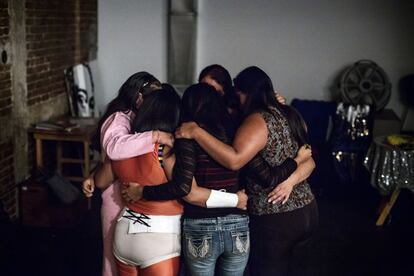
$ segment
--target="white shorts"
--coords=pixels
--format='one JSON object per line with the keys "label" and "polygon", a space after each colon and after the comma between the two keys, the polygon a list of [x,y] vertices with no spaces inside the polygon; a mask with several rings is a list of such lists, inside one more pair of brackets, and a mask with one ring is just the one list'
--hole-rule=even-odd
{"label": "white shorts", "polygon": [[[114,237],[113,248],[114,256],[120,261],[126,264],[136,266],[143,268],[148,267],[161,261],[180,256],[181,246],[181,236],[179,226],[177,229],[176,225],[180,225],[180,216],[150,216],[149,220],[144,220],[147,224],[153,227],[148,227],[132,220],[121,216],[116,224]],[[125,211],[120,214],[128,215]],[[164,228],[163,225],[170,225]]]}

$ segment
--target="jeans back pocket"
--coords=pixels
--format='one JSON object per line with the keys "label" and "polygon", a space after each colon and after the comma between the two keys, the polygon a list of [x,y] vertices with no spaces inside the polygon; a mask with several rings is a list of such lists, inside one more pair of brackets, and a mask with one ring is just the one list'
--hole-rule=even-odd
{"label": "jeans back pocket", "polygon": [[231,233],[233,245],[233,254],[239,255],[248,254],[250,249],[250,241],[249,232],[250,231],[247,230],[243,231],[232,231]]}
{"label": "jeans back pocket", "polygon": [[212,235],[210,234],[204,234],[202,235],[198,234],[184,233],[185,242],[184,246],[185,254],[189,257],[193,259],[202,259],[210,257],[212,253],[213,248],[211,247],[213,246],[212,241]]}

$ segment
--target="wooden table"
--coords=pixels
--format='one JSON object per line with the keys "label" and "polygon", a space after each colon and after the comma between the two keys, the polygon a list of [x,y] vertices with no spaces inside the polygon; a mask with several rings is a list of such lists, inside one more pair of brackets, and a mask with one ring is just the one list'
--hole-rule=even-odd
{"label": "wooden table", "polygon": [[[40,168],[44,167],[43,158],[43,140],[57,141],[57,154],[56,158],[57,162],[57,168],[58,172],[62,173],[62,164],[67,163],[78,164],[82,165],[82,171],[83,177],[75,176],[65,176],[68,180],[81,182],[84,178],[89,176],[91,166],[91,162],[95,162],[95,160],[91,160],[89,149],[92,139],[97,127],[97,118],[60,118],[56,121],[67,120],[76,124],[79,126],[74,128],[70,131],[49,129],[41,129],[34,127],[28,131],[32,132],[35,140],[36,148],[36,166]],[[63,156],[62,142],[78,142],[83,144],[83,158],[79,159],[75,158],[67,158]]]}
{"label": "wooden table", "polygon": [[374,140],[369,149],[365,158],[364,163],[365,167],[369,170],[371,185],[377,189],[381,194],[385,196],[379,208],[379,216],[376,222],[376,226],[382,226],[388,216],[400,193],[401,188],[408,189],[414,192],[414,149],[405,149],[395,146],[391,146],[385,142],[387,136],[377,136]]}

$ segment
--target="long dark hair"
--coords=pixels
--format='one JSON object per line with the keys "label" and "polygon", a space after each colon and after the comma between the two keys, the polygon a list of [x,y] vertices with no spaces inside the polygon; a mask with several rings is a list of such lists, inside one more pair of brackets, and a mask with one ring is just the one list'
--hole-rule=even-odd
{"label": "long dark hair", "polygon": [[246,101],[242,108],[244,116],[247,116],[254,112],[266,111],[270,111],[269,107],[275,107],[282,113],[287,120],[292,133],[293,138],[296,140],[299,146],[308,143],[308,138],[305,123],[300,114],[293,108],[287,105],[283,105],[278,102],[276,98],[272,82],[269,76],[261,69],[255,66],[250,66],[239,73],[234,80],[235,89],[241,93],[246,95]]}
{"label": "long dark hair", "polygon": [[219,139],[227,143],[233,139],[235,128],[226,109],[226,106],[222,97],[217,93],[213,87],[205,83],[200,83],[189,86],[185,91],[182,98],[181,109],[181,122],[195,121],[200,126]]}
{"label": "long dark hair", "polygon": [[97,131],[93,138],[93,147],[99,151],[101,150],[100,140],[100,136],[101,128],[106,119],[114,113],[117,112],[122,112],[127,113],[130,111],[136,113],[137,111],[136,103],[140,93],[144,97],[151,92],[161,87],[161,82],[148,72],[142,71],[136,73],[132,75],[123,83],[118,92],[117,97],[112,100],[107,106],[107,108],[104,114],[101,118],[98,125]]}
{"label": "long dark hair", "polygon": [[180,97],[172,86],[168,84],[163,84],[162,88],[144,96],[144,101],[136,112],[136,116],[131,125],[132,130],[135,132],[143,132],[151,130],[159,130],[173,133],[178,126],[180,117]]}
{"label": "long dark hair", "polygon": [[246,95],[246,101],[243,106],[242,109],[244,116],[246,116],[254,112],[264,110],[268,110],[268,106],[281,106],[277,101],[275,96],[272,82],[268,75],[262,70],[254,65],[243,70],[238,74],[234,80],[234,85],[236,90],[241,93]]}
{"label": "long dark hair", "polygon": [[286,106],[282,105],[283,114],[287,119],[290,127],[292,131],[293,138],[298,142],[299,147],[305,144],[309,144],[310,143],[308,134],[306,124],[304,120],[300,114],[294,107],[286,105]]}
{"label": "long dark hair", "polygon": [[231,77],[229,72],[222,66],[218,64],[213,64],[204,68],[200,73],[198,78],[198,82],[201,82],[204,78],[208,76],[219,84],[223,87],[224,96],[224,100],[227,107],[232,109],[237,112],[239,112],[240,106],[238,99],[233,86]]}

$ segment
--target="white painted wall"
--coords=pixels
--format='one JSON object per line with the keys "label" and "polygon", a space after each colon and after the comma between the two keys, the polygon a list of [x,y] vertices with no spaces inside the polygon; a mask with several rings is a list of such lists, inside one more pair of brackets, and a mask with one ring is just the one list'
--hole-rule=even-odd
{"label": "white painted wall", "polygon": [[414,37],[412,33],[414,26],[413,21],[408,19],[414,12],[413,1],[409,1],[369,0],[362,1],[356,0],[341,1],[323,0],[290,0],[254,0],[198,0],[198,14],[197,71],[212,63],[219,63],[226,67],[233,76],[249,65],[257,65],[266,71],[272,79],[275,87],[283,92],[290,102],[292,98],[329,100],[334,79],[346,67],[361,59],[372,59],[386,71],[393,85],[392,99],[388,107],[392,108],[400,115],[403,109],[399,99],[399,95],[396,89],[399,78],[409,73],[414,73]]}
{"label": "white painted wall", "polygon": [[[414,12],[414,1],[370,0],[361,1],[357,0],[340,1],[324,0],[198,0],[198,11],[196,69],[196,76],[204,66],[217,62],[227,68],[233,76],[248,65],[257,65],[265,70],[272,78],[275,88],[282,90],[289,101],[294,98],[327,100],[331,98],[334,80],[344,68],[361,59],[371,59],[378,63],[387,73],[393,85],[392,99],[388,107],[394,109],[399,116],[403,111],[403,106],[399,100],[399,94],[396,88],[399,78],[409,73],[414,73],[414,37],[411,32],[414,27],[414,19],[409,19]],[[101,110],[115,95],[122,82],[131,74],[140,70],[146,70],[152,73],[162,81],[166,81],[167,57],[167,0],[98,0],[98,60],[92,64],[95,78],[97,103]]]}
{"label": "white painted wall", "polygon": [[98,0],[98,51],[97,60],[91,63],[91,67],[93,71],[96,87],[95,95],[98,109],[102,112],[107,103],[116,96],[119,88],[126,79],[131,75],[136,72],[144,70],[151,73],[162,81],[166,81],[167,43],[167,2],[164,0],[124,0],[120,1],[112,0]]}

